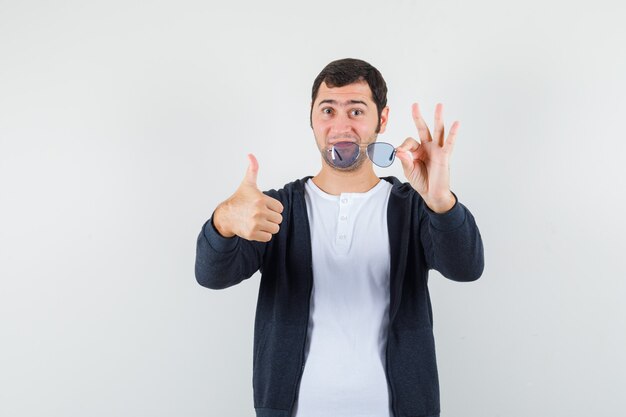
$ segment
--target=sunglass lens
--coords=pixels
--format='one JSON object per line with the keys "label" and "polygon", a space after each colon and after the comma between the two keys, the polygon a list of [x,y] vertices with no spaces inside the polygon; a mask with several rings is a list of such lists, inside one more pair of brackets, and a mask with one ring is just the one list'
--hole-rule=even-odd
{"label": "sunglass lens", "polygon": [[346,168],[351,166],[355,162],[358,157],[359,153],[359,148],[358,144],[350,142],[338,142],[333,145],[328,151],[330,154],[328,160],[335,166],[339,168]]}
{"label": "sunglass lens", "polygon": [[368,156],[372,161],[375,164],[381,167],[386,167],[390,166],[393,162],[395,158],[395,149],[393,145],[387,143],[381,142],[375,142],[367,146],[369,147],[367,149]]}

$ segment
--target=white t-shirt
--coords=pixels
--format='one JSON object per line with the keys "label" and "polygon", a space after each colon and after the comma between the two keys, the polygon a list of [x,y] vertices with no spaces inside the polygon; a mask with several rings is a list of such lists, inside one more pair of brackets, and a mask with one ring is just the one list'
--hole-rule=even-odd
{"label": "white t-shirt", "polygon": [[305,183],[305,197],[311,234],[313,269],[313,285],[307,341],[305,352],[306,361],[293,417],[392,417],[385,371],[385,351],[389,318],[389,290],[390,250],[387,223],[387,205],[392,185],[384,179],[366,193],[343,193],[338,196],[327,194],[316,186],[311,179]]}

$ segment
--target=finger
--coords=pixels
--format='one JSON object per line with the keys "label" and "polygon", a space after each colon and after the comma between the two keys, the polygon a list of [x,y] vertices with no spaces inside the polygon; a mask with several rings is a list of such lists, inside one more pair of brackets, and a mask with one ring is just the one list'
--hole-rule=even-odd
{"label": "finger", "polygon": [[455,121],[452,125],[450,131],[446,140],[445,146],[451,151],[454,146],[459,127],[460,127],[460,123],[459,121]]}
{"label": "finger", "polygon": [[401,152],[397,152],[396,155],[397,158],[400,159],[403,169],[405,172],[409,172],[413,169],[414,165],[414,158],[411,152],[409,151],[403,151]]}
{"label": "finger", "polygon": [[271,210],[267,210],[265,214],[267,220],[275,224],[281,224],[283,219],[282,215],[276,212]]}
{"label": "finger", "polygon": [[412,114],[414,122],[418,131],[419,139],[421,143],[428,142],[432,141],[431,135],[426,123],[423,118],[420,111],[418,103],[413,103],[412,108]]}
{"label": "finger", "polygon": [[279,200],[273,198],[266,195],[265,194],[265,198],[264,198],[266,206],[267,207],[271,210],[277,213],[282,213],[284,209],[283,205],[282,204]]}
{"label": "finger", "polygon": [[418,149],[420,145],[420,143],[413,138],[411,137],[407,137],[401,145],[396,148],[397,152],[408,151],[414,151]]}
{"label": "finger", "polygon": [[411,161],[417,157],[416,153],[420,146],[420,143],[415,140],[414,138],[408,137],[400,146],[396,148],[396,156],[400,158],[402,162],[403,160]]}
{"label": "finger", "polygon": [[442,115],[443,107],[443,103],[437,103],[435,110],[435,117],[434,136],[433,140],[441,147],[445,146],[444,145],[444,125]]}
{"label": "finger", "polygon": [[261,223],[259,227],[259,231],[274,234],[278,233],[281,227],[277,224],[269,221],[265,221]]}
{"label": "finger", "polygon": [[257,179],[258,171],[259,167],[258,162],[253,154],[248,154],[249,163],[243,182],[247,184],[252,186],[257,187]]}
{"label": "finger", "polygon": [[271,240],[272,236],[272,234],[268,232],[262,231],[256,231],[254,232],[253,232],[248,240],[258,241],[263,242],[267,242]]}
{"label": "finger", "polygon": [[411,170],[414,165],[414,159],[416,159],[417,148],[418,149],[420,145],[414,138],[408,137],[396,150],[396,155],[401,161],[404,170]]}

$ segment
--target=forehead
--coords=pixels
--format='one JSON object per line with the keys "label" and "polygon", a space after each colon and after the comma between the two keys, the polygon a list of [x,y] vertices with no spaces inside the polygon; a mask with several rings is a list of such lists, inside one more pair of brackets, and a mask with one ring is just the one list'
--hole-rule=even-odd
{"label": "forehead", "polygon": [[335,100],[339,102],[344,102],[350,100],[361,100],[369,103],[373,103],[372,94],[371,89],[365,80],[361,82],[357,82],[340,87],[328,87],[325,82],[321,82],[316,99],[316,103],[317,103],[323,100]]}

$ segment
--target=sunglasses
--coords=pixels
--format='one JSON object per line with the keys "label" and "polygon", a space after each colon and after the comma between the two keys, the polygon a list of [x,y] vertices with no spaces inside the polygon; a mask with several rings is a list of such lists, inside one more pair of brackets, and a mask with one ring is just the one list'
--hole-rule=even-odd
{"label": "sunglasses", "polygon": [[382,167],[387,167],[391,165],[395,159],[396,151],[395,147],[389,143],[381,142],[376,142],[366,145],[362,145],[352,142],[337,142],[326,151],[331,153],[331,162],[336,166],[340,168],[345,168],[349,167],[356,162],[360,154],[361,147],[365,147],[367,157],[376,165]]}

